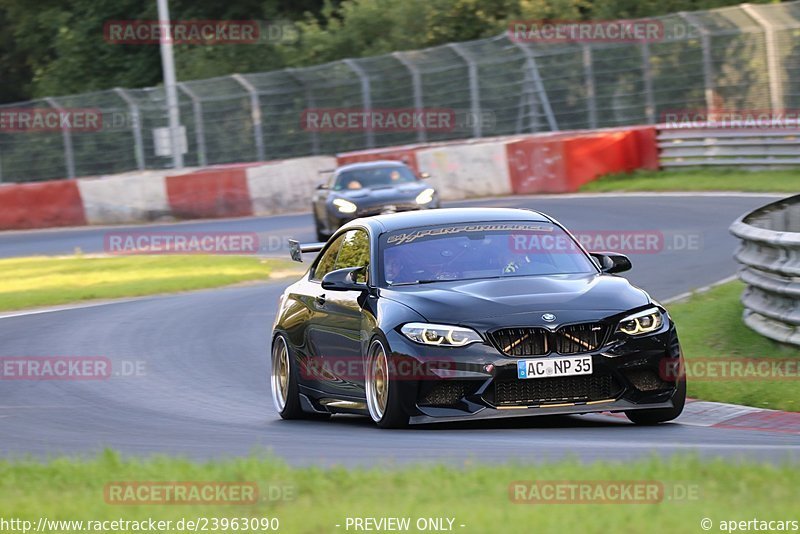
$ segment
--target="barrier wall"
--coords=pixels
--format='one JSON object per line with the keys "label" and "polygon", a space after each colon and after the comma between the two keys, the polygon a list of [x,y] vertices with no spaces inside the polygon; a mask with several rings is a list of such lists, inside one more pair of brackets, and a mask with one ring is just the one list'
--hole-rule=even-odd
{"label": "barrier wall", "polygon": [[637,127],[585,132],[568,132],[397,147],[354,152],[332,156],[319,156],[260,163],[237,164],[182,172],[154,171],[96,178],[0,186],[0,229],[36,228],[90,224],[130,223],[154,220],[165,216],[185,219],[262,215],[309,210],[313,190],[323,178],[319,172],[348,163],[386,159],[405,161],[417,172],[429,172],[431,182],[444,200],[515,194],[573,192],[585,183],[605,174],[659,168],[655,127]]}
{"label": "barrier wall", "polygon": [[149,221],[172,215],[168,200],[165,178],[169,171],[150,171],[148,172],[76,180],[88,224],[112,224]]}
{"label": "barrier wall", "polygon": [[324,178],[320,171],[334,169],[337,165],[337,158],[328,156],[319,156],[286,160],[250,167],[246,171],[246,178],[252,204],[252,212],[256,215],[262,215],[306,210],[310,209],[312,195],[316,187]]}
{"label": "barrier wall", "polygon": [[0,229],[20,229],[86,225],[86,221],[81,198],[76,181],[63,180],[37,183],[17,184],[0,187]]}
{"label": "barrier wall", "polygon": [[175,176],[166,176],[166,190],[171,213],[177,218],[205,218],[247,216],[253,214],[246,174],[246,167],[239,166],[235,167],[213,168]]}
{"label": "barrier wall", "polygon": [[445,200],[463,199],[473,197],[509,195],[512,191],[504,141],[488,143],[442,146],[417,150],[416,156],[420,171],[431,174],[430,182],[437,190],[441,198]]}

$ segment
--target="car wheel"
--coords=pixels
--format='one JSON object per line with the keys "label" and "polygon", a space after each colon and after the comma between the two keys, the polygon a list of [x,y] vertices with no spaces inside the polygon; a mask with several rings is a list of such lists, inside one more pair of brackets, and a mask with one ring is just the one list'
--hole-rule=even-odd
{"label": "car wheel", "polygon": [[685,403],[687,388],[687,384],[685,378],[678,383],[676,391],[673,398],[675,406],[673,408],[659,409],[632,410],[624,413],[630,421],[639,425],[653,425],[673,420],[677,418],[682,413]]}
{"label": "car wheel", "polygon": [[297,382],[297,372],[296,365],[284,336],[280,334],[275,339],[273,343],[271,363],[271,375],[270,379],[273,403],[282,419],[324,419],[330,417],[330,414],[307,413],[301,407]]}
{"label": "car wheel", "polygon": [[329,236],[322,230],[320,221],[316,215],[314,216],[315,228],[316,234],[318,242],[326,242]]}
{"label": "car wheel", "polygon": [[369,414],[373,421],[381,428],[401,428],[408,425],[409,418],[399,401],[399,392],[394,382],[389,364],[389,358],[384,344],[380,339],[376,339],[371,343],[368,355],[365,380],[366,384],[366,397]]}

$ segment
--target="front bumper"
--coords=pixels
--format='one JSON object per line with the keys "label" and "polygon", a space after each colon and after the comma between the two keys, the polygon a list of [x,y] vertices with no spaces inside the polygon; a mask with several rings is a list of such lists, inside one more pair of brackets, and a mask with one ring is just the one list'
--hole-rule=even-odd
{"label": "front bumper", "polygon": [[355,219],[365,217],[369,217],[389,213],[424,210],[427,209],[437,209],[441,206],[437,196],[432,203],[421,205],[413,201],[409,202],[405,201],[401,202],[389,202],[383,204],[364,206],[360,206],[356,212],[351,214],[345,214],[338,211],[334,205],[328,205],[328,217],[329,227],[334,230]]}
{"label": "front bumper", "polygon": [[[411,417],[411,423],[420,423],[544,415],[582,414],[608,411],[617,412],[641,409],[672,408],[677,382],[669,371],[675,369],[682,355],[674,324],[670,323],[660,333],[634,338],[612,338],[596,351],[573,355],[577,357],[592,356],[593,375],[557,378],[517,379],[517,361],[524,358],[505,356],[490,343],[475,344],[462,348],[429,347],[416,344],[395,331],[387,335],[398,368],[403,368],[401,361],[407,360],[406,368],[415,368],[414,380],[396,380],[405,408]],[[562,357],[559,353],[540,357]]]}

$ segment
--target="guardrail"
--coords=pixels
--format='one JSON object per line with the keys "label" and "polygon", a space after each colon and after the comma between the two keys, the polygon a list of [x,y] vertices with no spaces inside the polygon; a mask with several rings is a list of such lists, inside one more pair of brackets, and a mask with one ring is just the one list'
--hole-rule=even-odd
{"label": "guardrail", "polygon": [[740,279],[748,285],[740,298],[745,307],[743,318],[746,325],[760,334],[775,340],[800,346],[800,194],[769,204],[741,217],[731,225],[730,231],[743,241],[734,256],[743,266],[739,274]]}
{"label": "guardrail", "polygon": [[800,125],[785,123],[779,125],[765,124],[732,128],[730,124],[726,125],[700,124],[688,126],[659,125],[657,140],[660,153],[660,164],[662,168],[697,166],[785,167],[790,166],[800,166]]}

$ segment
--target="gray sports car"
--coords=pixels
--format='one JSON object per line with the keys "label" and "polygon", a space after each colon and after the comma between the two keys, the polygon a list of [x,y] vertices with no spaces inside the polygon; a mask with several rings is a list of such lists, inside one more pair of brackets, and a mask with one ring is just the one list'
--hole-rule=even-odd
{"label": "gray sports car", "polygon": [[357,218],[381,214],[425,209],[440,208],[440,202],[437,192],[430,184],[423,180],[429,176],[424,173],[418,177],[405,163],[394,161],[377,161],[345,165],[336,169],[329,179],[319,185],[313,198],[312,207],[318,241],[325,241],[339,228],[347,222]]}

